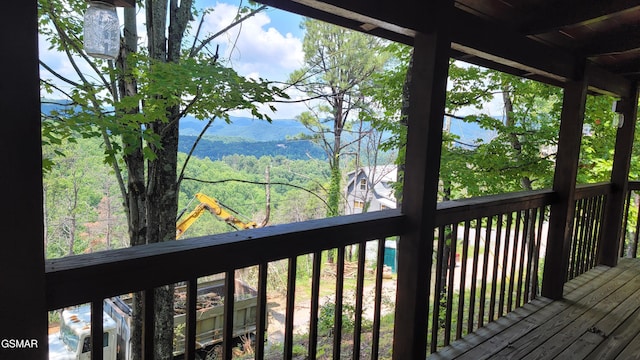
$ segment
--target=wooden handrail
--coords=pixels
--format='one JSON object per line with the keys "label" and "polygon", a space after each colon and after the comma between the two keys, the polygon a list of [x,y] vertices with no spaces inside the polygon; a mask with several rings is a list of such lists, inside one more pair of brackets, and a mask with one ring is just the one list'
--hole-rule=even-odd
{"label": "wooden handrail", "polygon": [[493,216],[497,214],[540,207],[546,205],[550,205],[556,199],[552,190],[537,190],[535,191],[526,191],[456,200],[448,201],[439,203],[437,207],[436,224],[437,226],[474,219],[481,217]]}
{"label": "wooden handrail", "polygon": [[[349,245],[365,240],[378,239],[402,234],[404,227],[404,217],[398,209],[315,220],[233,232],[228,233],[146,245],[48,260],[45,262],[47,309],[52,310],[83,303],[90,299],[103,298],[188,280],[194,278],[304,254]],[[82,285],[99,283],[99,287]]]}

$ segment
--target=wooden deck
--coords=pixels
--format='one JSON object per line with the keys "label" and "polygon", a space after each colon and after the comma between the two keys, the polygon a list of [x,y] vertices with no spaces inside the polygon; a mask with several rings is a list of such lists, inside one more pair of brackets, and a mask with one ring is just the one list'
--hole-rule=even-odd
{"label": "wooden deck", "polygon": [[538,298],[525,306],[457,341],[437,353],[431,354],[427,359],[466,359],[470,360],[489,359],[595,359],[599,360],[620,359],[640,359],[640,259],[627,259],[620,259],[619,265],[614,268],[599,266],[565,284],[564,299],[560,301],[552,301],[546,298]]}

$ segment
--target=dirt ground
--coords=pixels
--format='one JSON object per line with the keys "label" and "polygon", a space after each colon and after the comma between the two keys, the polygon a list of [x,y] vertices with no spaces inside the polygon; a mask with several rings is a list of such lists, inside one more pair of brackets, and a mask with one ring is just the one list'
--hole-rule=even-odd
{"label": "dirt ground", "polygon": [[[268,341],[274,343],[283,342],[284,338],[286,307],[286,297],[283,295],[268,297]],[[303,334],[308,333],[310,320],[310,301],[295,303],[294,318],[294,334]],[[394,311],[396,284],[396,279],[384,279],[382,293],[382,316]],[[374,314],[375,287],[372,285],[364,288],[364,293],[363,314],[366,319],[373,320]],[[346,290],[343,302],[355,306],[354,291]],[[320,306],[335,300],[335,295],[321,297],[320,302]]]}

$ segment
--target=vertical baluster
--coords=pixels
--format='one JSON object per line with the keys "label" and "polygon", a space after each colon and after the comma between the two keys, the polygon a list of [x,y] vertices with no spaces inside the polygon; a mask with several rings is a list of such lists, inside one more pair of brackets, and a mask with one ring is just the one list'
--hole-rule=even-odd
{"label": "vertical baluster", "polygon": [[356,301],[355,308],[355,318],[353,338],[353,354],[352,359],[359,359],[360,357],[361,329],[362,331],[363,300],[364,287],[365,267],[366,241],[361,241],[358,246],[357,265],[356,294],[355,297]]}
{"label": "vertical baluster", "polygon": [[90,337],[91,351],[91,359],[99,360],[103,359],[103,345],[104,340],[103,335],[104,331],[103,328],[103,299],[96,299],[91,302],[91,315],[90,319],[91,323]]}
{"label": "vertical baluster", "polygon": [[155,289],[147,289],[142,293],[144,306],[143,327],[142,343],[143,349],[143,360],[154,360],[154,343],[155,321],[154,317],[155,305]]}
{"label": "vertical baluster", "polygon": [[256,317],[257,315],[256,324],[256,329],[255,344],[253,344],[255,351],[255,359],[263,359],[265,356],[264,349],[265,337],[267,326],[267,285],[268,263],[264,262],[259,264],[258,271],[258,285],[257,302]]}
{"label": "vertical baluster", "polygon": [[585,242],[583,255],[582,266],[580,274],[584,273],[591,268],[591,263],[593,256],[593,250],[596,245],[594,237],[594,233],[597,229],[598,215],[599,197],[596,196],[589,199],[589,209],[586,224],[584,231],[585,235]]}
{"label": "vertical baluster", "polygon": [[189,360],[195,359],[196,353],[196,318],[197,296],[198,285],[197,284],[197,278],[188,279],[186,289],[187,293],[185,337],[185,358]]}
{"label": "vertical baluster", "polygon": [[341,355],[342,331],[343,296],[344,278],[345,247],[338,247],[338,253],[336,267],[336,289],[335,300],[334,327],[333,350],[333,359],[340,359]]}
{"label": "vertical baluster", "polygon": [[600,226],[602,222],[601,214],[602,204],[602,196],[598,196],[594,198],[594,203],[593,220],[590,226],[590,238],[591,238],[589,250],[589,259],[587,265],[587,270],[589,270],[595,266],[596,266],[596,251],[599,246],[598,237]]}
{"label": "vertical baluster", "polygon": [[470,224],[470,220],[466,220],[464,223],[464,228],[462,244],[461,264],[460,273],[459,295],[458,308],[458,314],[456,332],[456,340],[462,337],[465,309],[464,311],[465,304],[466,284],[467,259],[468,255],[469,240]]}
{"label": "vertical baluster", "polygon": [[452,320],[453,300],[455,273],[455,257],[457,246],[457,224],[455,223],[450,225],[451,227],[451,232],[448,259],[448,269],[447,274],[448,278],[446,303],[445,318],[444,345],[445,346],[449,345],[451,340]]}
{"label": "vertical baluster", "polygon": [[474,249],[473,258],[472,273],[470,294],[469,307],[469,314],[467,328],[467,333],[470,333],[474,331],[474,321],[476,302],[476,294],[477,278],[478,262],[481,237],[482,223],[482,218],[476,218],[475,233]]}
{"label": "vertical baluster", "polygon": [[[496,294],[499,284],[498,286],[499,261],[501,250],[504,247],[502,239],[502,214],[497,215],[495,243],[493,255],[492,279],[489,312],[489,320],[491,321],[495,320],[495,315],[497,311],[498,316],[503,313],[501,306],[496,312]],[[504,289],[501,285],[500,296],[498,300],[498,304],[502,303]],[[506,235],[504,241],[506,246],[508,239]],[[484,250],[486,251],[490,251],[490,247]],[[504,284],[504,280],[500,284]]]}
{"label": "vertical baluster", "polygon": [[312,283],[311,295],[310,314],[309,346],[309,353],[308,355],[310,360],[315,360],[317,351],[318,327],[319,296],[319,292],[321,269],[321,262],[322,252],[317,252],[313,254]]}
{"label": "vertical baluster", "polygon": [[513,309],[513,296],[515,281],[515,274],[517,258],[519,243],[520,226],[522,217],[520,210],[516,214],[515,226],[514,227],[513,249],[511,259],[510,275],[508,291],[508,296],[507,303],[508,301],[507,312],[514,310]]}
{"label": "vertical baluster", "polygon": [[[622,227],[621,231],[620,244],[620,248],[619,257],[625,257],[625,243],[626,235],[628,231],[630,210],[632,200],[632,196],[633,190],[628,189],[627,191],[625,205],[624,204]],[[599,224],[598,228],[602,227],[601,226],[602,218],[598,218]]]}
{"label": "vertical baluster", "polygon": [[376,265],[375,289],[374,308],[374,314],[372,334],[372,339],[371,360],[378,360],[379,354],[380,321],[381,313],[382,284],[383,280],[383,270],[385,247],[385,239],[380,239],[378,242]]}
{"label": "vertical baluster", "polygon": [[533,262],[535,257],[536,231],[536,225],[538,221],[542,222],[542,218],[538,219],[538,209],[532,209],[528,210],[531,213],[529,227],[528,225],[527,240],[528,247],[527,255],[528,253],[527,261],[525,281],[524,288],[524,301],[525,303],[529,302],[532,298],[530,292],[531,284],[533,280],[534,274],[532,274]]}
{"label": "vertical baluster", "polygon": [[533,261],[532,277],[531,294],[531,300],[537,298],[540,288],[541,278],[538,277],[541,246],[544,226],[546,215],[551,207],[548,206],[544,206],[539,209],[539,217],[538,230],[535,247]]}
{"label": "vertical baluster", "polygon": [[527,245],[529,237],[530,221],[530,217],[529,210],[522,210],[523,215],[524,213],[519,249],[520,247],[520,259],[518,265],[518,276],[516,288],[516,306],[518,307],[523,305],[522,301],[523,283],[523,279],[525,272],[526,265],[525,260],[527,252]]}
{"label": "vertical baluster", "polygon": [[292,358],[293,338],[293,334],[295,302],[295,291],[297,267],[297,257],[292,257],[288,259],[288,270],[287,293],[286,303],[285,322],[284,347],[284,358],[288,360]]}
{"label": "vertical baluster", "polygon": [[483,327],[485,322],[484,318],[486,305],[485,304],[486,298],[487,284],[490,242],[491,244],[492,223],[493,217],[487,217],[487,225],[485,239],[485,249],[483,259],[483,273],[481,284],[479,304],[478,319],[478,327]]}
{"label": "vertical baluster", "polygon": [[506,227],[504,243],[502,251],[502,266],[501,275],[500,290],[499,309],[500,313],[505,313],[505,305],[507,293],[506,293],[508,278],[507,279],[508,260],[508,256],[510,252],[511,246],[510,236],[512,224],[512,213],[508,213],[506,220]]}
{"label": "vertical baluster", "polygon": [[593,208],[591,218],[589,225],[589,244],[588,251],[586,259],[586,265],[585,272],[591,269],[595,264],[594,262],[595,254],[594,250],[598,247],[597,236],[599,225],[601,222],[601,218],[599,217],[601,204],[601,196],[597,196],[593,198]]}
{"label": "vertical baluster", "polygon": [[440,328],[439,320],[440,302],[439,304],[442,291],[442,284],[443,262],[447,260],[444,257],[444,253],[445,233],[444,226],[439,226],[438,239],[436,269],[435,285],[433,303],[433,313],[432,330],[431,328],[432,335],[430,349],[432,353],[437,351],[437,346],[438,332]]}
{"label": "vertical baluster", "polygon": [[[632,253],[632,257],[635,258],[637,257],[637,251],[638,243],[640,235],[640,208],[638,210],[638,214],[636,218],[636,230],[634,236],[633,246]],[[640,203],[639,206],[640,207]]]}
{"label": "vertical baluster", "polygon": [[[590,254],[590,263],[589,269],[594,268],[598,263],[598,259],[597,261],[599,255],[598,250],[600,247],[600,243],[599,241],[601,236],[602,224],[604,216],[605,195],[597,196],[597,203],[595,216],[595,220],[593,225],[594,229],[593,228],[592,244]],[[623,228],[621,234],[624,239],[624,234],[625,228]],[[621,246],[619,247],[623,249],[625,247]]]}
{"label": "vertical baluster", "polygon": [[234,324],[233,325],[235,298],[235,270],[230,270],[225,273],[225,285],[224,308],[223,337],[223,359],[230,360],[232,357],[232,352],[234,344],[233,328]]}

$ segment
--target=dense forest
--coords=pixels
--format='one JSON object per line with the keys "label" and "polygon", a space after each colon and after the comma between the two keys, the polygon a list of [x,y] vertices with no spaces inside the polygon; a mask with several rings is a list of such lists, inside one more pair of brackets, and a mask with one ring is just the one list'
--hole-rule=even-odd
{"label": "dense forest", "polygon": [[[326,210],[323,200],[330,173],[326,162],[321,159],[308,158],[304,160],[294,159],[279,155],[258,157],[234,154],[224,155],[217,159],[195,156],[190,158],[181,182],[179,208],[184,214],[192,211],[198,203],[194,196],[199,191],[217,200],[236,216],[244,221],[262,222],[266,216],[267,188],[270,195],[270,215],[267,226],[282,223],[301,221],[325,216]],[[54,160],[54,164],[44,177],[46,244],[47,257],[51,258],[128,246],[127,224],[121,197],[111,167],[103,162],[103,156],[99,139],[78,139],[76,143],[45,147],[46,155]],[[184,238],[236,230],[206,212],[185,234]],[[179,163],[184,164],[188,155],[182,151],[179,155]],[[205,141],[197,146],[206,148]]]}

